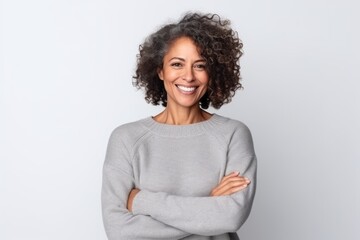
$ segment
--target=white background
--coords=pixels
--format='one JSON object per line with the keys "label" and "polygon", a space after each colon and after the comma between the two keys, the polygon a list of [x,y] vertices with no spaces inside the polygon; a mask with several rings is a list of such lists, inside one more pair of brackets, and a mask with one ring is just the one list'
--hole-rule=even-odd
{"label": "white background", "polygon": [[310,0],[294,1],[289,0],[255,1],[153,1],[55,0],[6,0],[1,2],[0,96],[0,240],[67,240],[78,239],[97,240],[106,239],[102,224],[100,204],[101,172],[109,133],[118,125],[158,113],[163,108],[146,105],[141,91],[136,91],[131,85],[138,47],[147,35],[169,20],[178,20],[181,14],[188,10],[217,13],[230,19],[244,42],[244,55],[241,60],[244,90],[238,92],[232,103],[215,112],[245,122],[251,129],[259,162],[258,171],[258,190],[251,215],[240,231],[242,240],[272,240],[337,239],[359,240],[360,126],[360,61],[359,4],[355,1]]}

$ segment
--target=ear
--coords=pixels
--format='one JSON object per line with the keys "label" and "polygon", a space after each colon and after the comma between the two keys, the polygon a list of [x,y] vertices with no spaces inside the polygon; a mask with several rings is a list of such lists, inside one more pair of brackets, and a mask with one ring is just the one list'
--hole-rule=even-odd
{"label": "ear", "polygon": [[159,68],[158,69],[157,71],[159,79],[162,80],[163,80],[163,70]]}

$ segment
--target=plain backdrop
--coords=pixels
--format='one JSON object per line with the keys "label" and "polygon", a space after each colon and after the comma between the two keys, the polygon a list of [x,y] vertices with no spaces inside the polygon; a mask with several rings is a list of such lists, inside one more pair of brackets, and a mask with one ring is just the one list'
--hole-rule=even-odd
{"label": "plain backdrop", "polygon": [[336,1],[329,0],[215,1],[211,0],[181,1],[53,0],[2,0],[0,4],[1,13],[0,62],[0,240],[105,240],[100,204],[101,174],[108,137],[115,126],[159,113],[163,108],[148,105],[144,100],[142,91],[137,91],[131,84],[139,45],[147,35],[163,24],[177,19],[188,10],[217,13],[231,20],[244,44],[244,55],[241,59],[243,90],[239,91],[231,103],[214,112],[243,121],[252,130],[258,161],[258,188],[251,215],[239,232],[242,240],[271,240],[338,239],[359,240],[360,204],[359,184],[360,180],[360,63],[359,2],[350,0]]}

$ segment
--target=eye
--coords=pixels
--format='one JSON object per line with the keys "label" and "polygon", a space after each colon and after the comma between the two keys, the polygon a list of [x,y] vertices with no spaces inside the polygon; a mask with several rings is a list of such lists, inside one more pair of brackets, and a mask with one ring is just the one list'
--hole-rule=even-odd
{"label": "eye", "polygon": [[206,64],[204,63],[197,63],[199,64],[195,64],[194,67],[196,70],[205,70],[206,68]]}
{"label": "eye", "polygon": [[182,67],[182,63],[178,62],[175,62],[171,63],[171,66],[177,68],[178,68]]}

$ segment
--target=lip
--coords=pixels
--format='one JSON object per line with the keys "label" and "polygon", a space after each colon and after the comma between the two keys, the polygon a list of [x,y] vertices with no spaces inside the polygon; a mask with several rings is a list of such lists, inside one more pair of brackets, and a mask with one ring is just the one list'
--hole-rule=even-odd
{"label": "lip", "polygon": [[196,88],[199,86],[195,85],[188,85],[178,84],[174,84],[178,87],[179,86],[188,88],[192,88],[192,87]]}
{"label": "lip", "polygon": [[175,84],[175,85],[177,88],[181,93],[189,95],[195,93],[198,87],[199,86],[188,86],[179,84]]}

